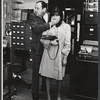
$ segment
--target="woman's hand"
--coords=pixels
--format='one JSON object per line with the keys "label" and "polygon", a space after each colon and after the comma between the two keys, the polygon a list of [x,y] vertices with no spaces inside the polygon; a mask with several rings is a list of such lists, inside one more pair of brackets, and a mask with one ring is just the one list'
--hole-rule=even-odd
{"label": "woman's hand", "polygon": [[58,39],[56,39],[50,42],[51,45],[56,46],[58,45]]}
{"label": "woman's hand", "polygon": [[67,62],[67,56],[64,56],[62,60],[62,66],[66,66]]}

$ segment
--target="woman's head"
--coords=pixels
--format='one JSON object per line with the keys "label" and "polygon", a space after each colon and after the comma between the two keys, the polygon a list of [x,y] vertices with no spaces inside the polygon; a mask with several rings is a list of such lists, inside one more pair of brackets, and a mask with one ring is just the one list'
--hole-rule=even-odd
{"label": "woman's head", "polygon": [[57,7],[55,7],[52,11],[51,15],[51,19],[54,19],[59,20],[58,24],[56,24],[57,27],[61,25],[63,18],[63,14],[61,10]]}

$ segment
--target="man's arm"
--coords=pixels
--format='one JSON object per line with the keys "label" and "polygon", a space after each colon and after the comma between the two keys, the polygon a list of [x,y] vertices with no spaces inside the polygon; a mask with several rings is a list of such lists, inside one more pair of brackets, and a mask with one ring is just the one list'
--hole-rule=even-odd
{"label": "man's arm", "polygon": [[29,17],[29,23],[30,23],[32,28],[35,33],[42,33],[42,32],[47,30],[50,29],[50,25],[51,24],[47,23],[40,24],[37,20],[36,16],[33,14],[32,13]]}
{"label": "man's arm", "polygon": [[31,26],[35,33],[40,33],[49,29],[50,29],[51,26],[55,25],[60,21],[52,19],[51,20],[49,23],[45,23],[41,24],[38,22],[36,17],[34,13],[30,15],[29,18],[29,22],[31,25]]}

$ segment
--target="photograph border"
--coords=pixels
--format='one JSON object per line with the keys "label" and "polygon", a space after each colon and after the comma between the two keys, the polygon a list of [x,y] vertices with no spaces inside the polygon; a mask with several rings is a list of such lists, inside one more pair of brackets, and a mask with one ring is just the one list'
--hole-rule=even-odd
{"label": "photograph border", "polygon": [[[1,91],[0,96],[1,100],[3,100],[3,45],[2,47],[3,41],[3,0],[0,1],[1,5],[0,3],[1,7],[0,17],[1,15],[0,23],[1,21],[0,28],[1,26],[0,31],[1,32],[0,39],[0,56],[1,54],[0,61],[1,61],[0,66],[0,73],[1,71],[0,78],[1,83],[0,86],[0,91],[1,89],[0,93]],[[100,0],[98,0],[98,10],[99,8],[98,15],[98,45],[99,43],[98,47],[99,45],[98,50],[99,48],[98,52],[99,50],[98,55],[98,100],[100,100],[100,32],[99,34],[100,30],[100,11],[99,13],[100,9]]]}

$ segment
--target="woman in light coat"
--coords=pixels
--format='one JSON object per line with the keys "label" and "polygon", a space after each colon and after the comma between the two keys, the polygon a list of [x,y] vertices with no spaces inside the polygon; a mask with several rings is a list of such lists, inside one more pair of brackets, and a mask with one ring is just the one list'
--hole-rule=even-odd
{"label": "woman in light coat", "polygon": [[[65,67],[67,62],[67,58],[70,51],[70,47],[71,41],[70,43],[71,35],[71,29],[70,25],[69,25],[62,21],[63,17],[63,14],[58,7],[55,7],[52,12],[51,16],[51,20],[59,20],[59,23],[56,25],[52,27],[48,30],[42,33],[44,34],[41,35],[52,35],[57,37],[58,39],[52,41],[48,40],[40,39],[42,40],[40,40],[44,47],[45,47],[44,50],[42,58],[40,65],[39,73],[43,76],[46,77],[46,82],[47,96],[47,100],[51,100],[50,93],[50,80],[53,79],[57,80],[58,84],[58,89],[57,100],[61,100],[61,92],[60,94],[61,88],[61,79],[62,81],[65,74]],[[57,56],[57,58],[56,55],[58,47],[59,44],[59,48]],[[50,58],[52,58],[56,58],[53,60]],[[49,56],[48,54],[49,51]]]}

